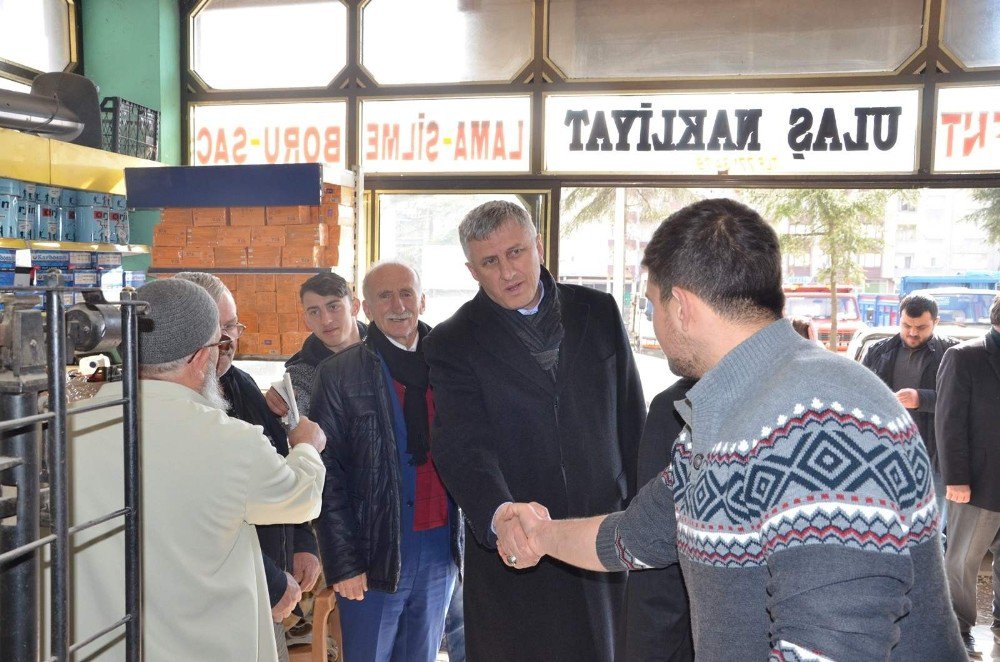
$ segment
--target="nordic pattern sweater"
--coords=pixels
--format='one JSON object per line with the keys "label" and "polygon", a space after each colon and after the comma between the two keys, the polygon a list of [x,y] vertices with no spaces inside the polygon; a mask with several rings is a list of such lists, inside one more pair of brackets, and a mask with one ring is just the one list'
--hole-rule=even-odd
{"label": "nordic pattern sweater", "polygon": [[759,331],[725,356],[676,406],[687,424],[674,446],[670,466],[641,490],[626,511],[608,516],[598,532],[597,552],[608,570],[638,570],[680,562],[690,597],[696,658],[702,662],[729,660],[931,660],[938,662],[966,659],[948,598],[928,455],[911,418],[883,383],[869,371],[798,336],[787,321],[779,320]]}

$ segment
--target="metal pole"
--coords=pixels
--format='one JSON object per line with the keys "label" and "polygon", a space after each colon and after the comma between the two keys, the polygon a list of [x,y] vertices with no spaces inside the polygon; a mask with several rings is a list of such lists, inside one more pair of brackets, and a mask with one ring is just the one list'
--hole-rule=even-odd
{"label": "metal pole", "polygon": [[50,507],[52,519],[52,531],[55,536],[52,546],[51,585],[51,654],[60,662],[69,660],[70,631],[69,622],[71,613],[69,606],[69,492],[67,458],[66,413],[66,341],[64,318],[64,305],[61,291],[49,289],[45,293],[45,303],[47,327],[47,367],[49,390],[49,410],[55,415],[48,425],[48,463],[50,487]]}
{"label": "metal pole", "polygon": [[[37,549],[0,565],[0,660],[37,660],[39,645],[39,553]],[[41,443],[39,423],[31,423],[7,432],[0,432],[0,455],[22,458],[23,463],[7,470],[4,484],[16,488],[16,522],[0,527],[0,549],[9,550],[31,543],[40,537],[39,524],[39,486]],[[37,392],[24,393],[6,393],[0,396],[0,420],[8,421],[37,413]]]}
{"label": "metal pole", "polygon": [[123,395],[126,400],[123,417],[124,447],[125,506],[127,511],[125,517],[125,590],[126,612],[130,617],[126,624],[126,659],[130,662],[138,662],[143,658],[142,635],[142,539],[141,454],[138,419],[138,318],[132,292],[123,292],[121,304],[122,324]]}

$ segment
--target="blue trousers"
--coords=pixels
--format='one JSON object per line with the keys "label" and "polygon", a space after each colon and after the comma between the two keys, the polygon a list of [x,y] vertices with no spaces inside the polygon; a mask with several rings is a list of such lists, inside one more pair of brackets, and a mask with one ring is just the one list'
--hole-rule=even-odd
{"label": "blue trousers", "polygon": [[362,601],[338,599],[344,646],[344,660],[351,662],[434,662],[442,639],[445,616],[457,579],[457,568],[448,555],[443,558],[438,554],[425,554],[416,563],[404,561],[399,587],[394,594],[369,589]]}

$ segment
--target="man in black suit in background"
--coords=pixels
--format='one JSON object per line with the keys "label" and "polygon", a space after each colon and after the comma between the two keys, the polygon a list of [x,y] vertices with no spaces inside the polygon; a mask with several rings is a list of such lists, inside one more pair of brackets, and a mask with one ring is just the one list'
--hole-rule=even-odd
{"label": "man in black suit in background", "polygon": [[1000,553],[1000,471],[1000,294],[993,301],[990,311],[991,330],[985,337],[968,340],[945,351],[938,375],[938,393],[935,420],[939,458],[949,500],[948,541],[945,557],[945,568],[953,605],[969,655],[976,654],[971,630],[977,621],[976,582],[979,568],[987,550],[993,551],[993,628],[1000,628],[1000,563],[996,560]]}
{"label": "man in black suit in background", "polygon": [[[695,659],[690,627],[690,615],[686,592],[677,588],[683,586],[679,563],[665,568],[630,573],[626,594],[624,658],[627,662],[686,662]],[[639,488],[660,475],[670,464],[673,445],[685,424],[674,406],[674,402],[685,398],[687,391],[695,385],[696,379],[682,378],[656,396],[650,404],[638,451],[637,482]]]}

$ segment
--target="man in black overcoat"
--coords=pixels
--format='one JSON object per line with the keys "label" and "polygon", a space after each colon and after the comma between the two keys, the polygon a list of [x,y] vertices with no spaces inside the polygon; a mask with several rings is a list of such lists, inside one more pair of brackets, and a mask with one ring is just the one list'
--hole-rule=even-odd
{"label": "man in black overcoat", "polygon": [[994,628],[1000,627],[1000,332],[1000,294],[991,305],[990,318],[993,328],[983,337],[962,342],[946,351],[939,368],[935,423],[939,458],[949,500],[948,533],[945,568],[953,606],[967,650],[971,654],[975,654],[971,629],[977,621],[977,575],[987,549],[993,552]]}
{"label": "man in black overcoat", "polygon": [[645,414],[641,385],[618,308],[612,296],[582,287],[558,284],[541,265],[542,243],[528,214],[518,205],[493,200],[469,212],[458,230],[470,271],[481,287],[476,296],[430,334],[424,346],[437,406],[433,440],[435,464],[449,491],[465,512],[475,543],[466,546],[465,607],[467,657],[472,662],[506,660],[583,662],[613,660],[623,606],[626,574],[589,573],[544,558],[535,568],[520,570],[534,560],[519,525],[504,516],[510,503],[535,501],[546,504],[553,517],[583,517],[620,509],[636,488],[636,454]]}
{"label": "man in black overcoat", "polygon": [[[624,655],[619,657],[626,662],[689,662],[694,659],[689,606],[681,575],[680,564],[675,564],[664,568],[650,569],[631,573],[628,580],[626,598]],[[639,446],[637,476],[640,487],[661,474],[670,464],[674,443],[684,426],[684,422],[674,405],[676,401],[683,400],[697,381],[692,378],[683,377],[652,399]]]}

